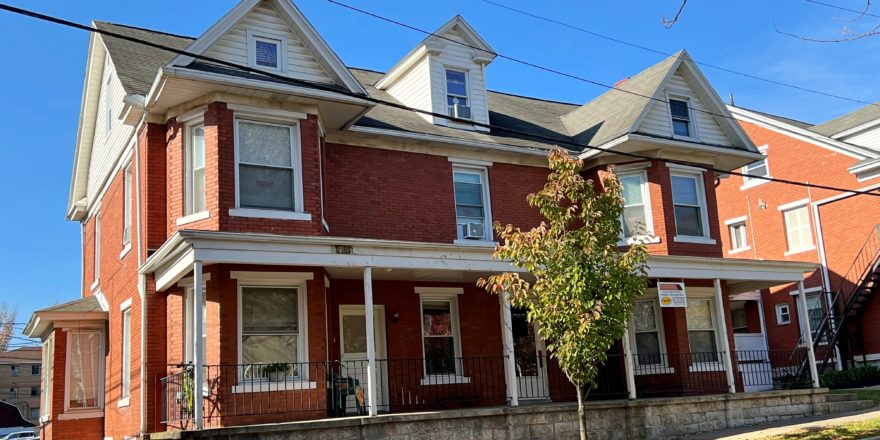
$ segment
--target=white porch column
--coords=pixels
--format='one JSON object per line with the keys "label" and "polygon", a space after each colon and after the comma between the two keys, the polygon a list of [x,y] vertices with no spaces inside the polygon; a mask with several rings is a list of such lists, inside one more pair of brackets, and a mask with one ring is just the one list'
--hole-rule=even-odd
{"label": "white porch column", "polygon": [[516,376],[514,346],[512,332],[512,320],[508,292],[503,292],[499,299],[502,318],[502,338],[504,354],[505,358],[504,362],[507,393],[510,398],[510,406],[514,407],[518,406],[518,386]]}
{"label": "white porch column", "polygon": [[722,351],[724,355],[721,361],[726,373],[728,385],[728,391],[732,394],[736,392],[736,388],[733,369],[733,354],[730,348],[728,337],[725,308],[724,307],[724,297],[721,286],[721,279],[714,279],[716,306],[720,329],[721,343]]}
{"label": "white porch column", "polygon": [[375,338],[374,315],[372,284],[372,272],[371,267],[364,267],[364,294],[366,325],[367,355],[367,382],[368,394],[369,416],[377,416],[378,406],[377,393],[374,392],[377,386],[376,375],[376,355]]}
{"label": "white porch column", "polygon": [[193,303],[192,307],[193,313],[193,327],[191,332],[193,339],[193,382],[195,391],[193,394],[194,425],[195,429],[203,429],[203,402],[202,385],[205,381],[205,372],[204,367],[205,363],[203,342],[202,337],[202,330],[205,317],[204,317],[202,305],[204,301],[202,261],[195,261],[193,265]]}
{"label": "white porch column", "polygon": [[636,389],[634,373],[634,361],[630,344],[630,333],[629,326],[626,326],[622,342],[624,353],[624,361],[626,380],[628,392],[628,398],[632,400],[636,399]]}
{"label": "white porch column", "polygon": [[803,281],[798,281],[798,298],[797,298],[799,313],[799,318],[802,322],[801,328],[803,332],[802,339],[808,347],[808,360],[812,382],[814,388],[819,388],[819,381],[817,369],[811,328],[806,300]]}

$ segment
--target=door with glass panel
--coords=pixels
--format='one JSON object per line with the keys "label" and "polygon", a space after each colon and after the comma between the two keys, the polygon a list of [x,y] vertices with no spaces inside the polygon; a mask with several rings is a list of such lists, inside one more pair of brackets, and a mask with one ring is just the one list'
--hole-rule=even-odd
{"label": "door with glass panel", "polygon": [[545,345],[534,325],[527,321],[527,310],[523,308],[511,307],[511,319],[515,365],[519,399],[546,399],[550,397],[547,382],[546,366],[547,360]]}
{"label": "door with glass panel", "polygon": [[[341,394],[345,401],[345,414],[357,414],[359,406],[365,408],[369,401],[367,367],[368,355],[367,351],[366,318],[364,305],[339,305],[340,339],[340,378],[343,383],[357,381],[357,386],[353,389]],[[388,411],[388,373],[385,340],[385,323],[384,306],[374,306],[374,327],[376,359],[378,360],[376,368],[376,394],[378,405],[378,411]]]}

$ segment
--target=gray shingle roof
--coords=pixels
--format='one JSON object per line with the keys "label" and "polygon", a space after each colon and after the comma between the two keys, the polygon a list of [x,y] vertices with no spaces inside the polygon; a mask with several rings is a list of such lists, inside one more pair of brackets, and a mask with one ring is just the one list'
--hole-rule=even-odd
{"label": "gray shingle roof", "polygon": [[880,101],[874,105],[869,105],[853,112],[844,115],[839,117],[811,127],[810,130],[829,137],[880,118]]}
{"label": "gray shingle roof", "polygon": [[39,313],[80,313],[103,312],[103,310],[96,296],[92,295],[86,297],[60,304],[36,311]]}
{"label": "gray shingle roof", "polygon": [[809,127],[813,127],[813,124],[798,120],[778,115],[772,114],[757,110],[740,106],[735,106],[735,107],[750,111],[771,119],[794,126],[803,129],[812,129]]}

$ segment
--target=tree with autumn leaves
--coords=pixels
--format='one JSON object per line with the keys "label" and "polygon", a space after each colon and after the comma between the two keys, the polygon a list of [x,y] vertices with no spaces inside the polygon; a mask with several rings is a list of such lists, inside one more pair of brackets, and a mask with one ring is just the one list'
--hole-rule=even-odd
{"label": "tree with autumn leaves", "polygon": [[528,196],[529,204],[538,209],[545,219],[539,226],[526,231],[507,225],[494,224],[502,243],[497,246],[493,256],[529,273],[510,272],[494,275],[480,280],[479,284],[494,293],[506,292],[512,306],[527,308],[529,321],[536,325],[551,354],[577,390],[581,439],[587,439],[585,401],[590,390],[595,387],[600,367],[607,359],[607,352],[623,336],[633,310],[635,299],[644,293],[647,286],[646,267],[647,254],[643,244],[636,243],[623,250],[618,245],[621,236],[623,203],[620,184],[612,173],[603,177],[600,185],[581,176],[583,162],[572,158],[564,151],[556,149],[549,156],[550,175],[542,190]]}

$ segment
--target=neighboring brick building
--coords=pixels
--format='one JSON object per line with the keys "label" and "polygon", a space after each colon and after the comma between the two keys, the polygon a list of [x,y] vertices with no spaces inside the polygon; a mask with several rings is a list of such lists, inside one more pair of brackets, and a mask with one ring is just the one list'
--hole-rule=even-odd
{"label": "neighboring brick building", "polygon": [[[876,266],[880,250],[880,198],[862,195],[854,195],[826,189],[801,187],[731,175],[718,185],[719,215],[725,257],[814,262],[820,267],[805,278],[808,305],[812,330],[822,327],[830,303],[837,317],[843,316],[843,299],[849,299],[854,290],[853,284],[864,271]],[[739,171],[751,174],[857,190],[878,189],[877,175],[874,170],[880,156],[880,142],[853,144],[850,140],[871,139],[863,133],[861,139],[852,133],[846,138],[835,135],[864,124],[863,132],[877,125],[865,113],[877,113],[871,108],[817,126],[744,108],[730,107],[730,111],[739,121],[752,140],[765,155],[765,159]],[[795,305],[796,289],[792,284],[766,289],[761,296],[770,349],[787,350],[802,344],[801,329],[805,321]],[[852,361],[854,354],[865,354],[868,361],[880,360],[880,341],[864,335],[873,335],[878,328],[878,302],[871,301],[854,307],[844,325],[852,337],[842,336],[843,351],[839,366]],[[821,341],[816,344],[821,356],[837,356]],[[821,338],[826,342],[833,331],[828,327]]]}
{"label": "neighboring brick building", "polygon": [[[389,412],[574,399],[573,392],[524,314],[475,286],[478,277],[514,268],[494,259],[493,221],[529,228],[542,220],[525,196],[541,188],[547,177],[546,155],[558,143],[584,162],[584,176],[606,176],[612,167],[626,189],[623,246],[631,240],[648,241],[650,287],[638,302],[630,333],[611,351],[594,398],[720,393],[774,387],[783,376],[776,372],[803,366],[807,350],[791,350],[780,363],[763,356],[739,363],[729,296],[800,280],[815,264],[724,259],[713,172],[702,167],[735,170],[761,156],[684,50],[643,71],[585,105],[568,104],[489,91],[484,84],[495,52],[460,16],[452,19],[385,73],[346,67],[292,3],[282,0],[244,0],[197,39],[102,22],[95,28],[286,76],[289,80],[273,78],[99,34],[92,34],[67,218],[81,222],[83,234],[83,298],[33,314],[26,332],[43,340],[47,356],[45,438],[125,438],[159,431]],[[367,97],[461,118],[455,121],[378,104]],[[652,159],[635,160],[617,153],[639,152]],[[559,140],[536,140],[529,132]]]}
{"label": "neighboring brick building", "polygon": [[40,415],[41,348],[37,347],[24,347],[0,353],[0,399],[17,407],[21,413],[22,417],[35,425],[39,423]]}

